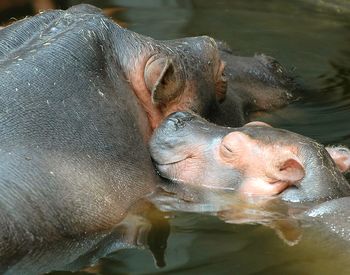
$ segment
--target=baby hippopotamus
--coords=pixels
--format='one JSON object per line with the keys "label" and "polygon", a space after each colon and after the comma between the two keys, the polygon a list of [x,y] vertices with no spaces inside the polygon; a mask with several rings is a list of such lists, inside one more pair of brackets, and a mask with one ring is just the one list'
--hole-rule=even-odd
{"label": "baby hippopotamus", "polygon": [[[350,188],[348,183],[341,173],[349,168],[348,158],[344,157],[345,149],[336,147],[327,149],[312,139],[285,130],[274,128],[262,122],[251,122],[239,128],[222,127],[210,123],[196,115],[185,112],[177,112],[169,116],[154,133],[150,143],[150,149],[152,157],[161,176],[171,180],[176,183],[237,191],[243,194],[265,196],[271,196],[278,195],[283,201],[296,202],[319,202],[350,195]],[[334,156],[334,162],[330,155]]]}

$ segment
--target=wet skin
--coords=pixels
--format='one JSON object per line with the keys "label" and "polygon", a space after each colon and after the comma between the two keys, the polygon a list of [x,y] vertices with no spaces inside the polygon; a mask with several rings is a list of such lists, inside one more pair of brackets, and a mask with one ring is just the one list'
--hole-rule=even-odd
{"label": "wet skin", "polygon": [[[145,146],[151,133],[166,116],[175,110],[191,110],[225,125],[241,125],[247,118],[247,112],[259,110],[268,110],[287,104],[294,86],[283,77],[279,77],[280,70],[272,59],[262,56],[247,58],[235,57],[220,45],[221,55],[227,63],[226,75],[231,89],[222,113],[218,113],[218,103],[225,99],[226,81],[222,74],[224,67],[221,61],[214,41],[207,37],[190,38],[171,41],[158,41],[131,32],[121,28],[103,16],[100,11],[90,6],[78,6],[66,11],[52,11],[18,22],[0,32],[0,42],[2,96],[1,133],[3,138],[0,144],[3,153],[0,201],[3,206],[0,212],[0,220],[3,227],[0,231],[0,271],[4,271],[33,249],[56,241],[76,239],[109,229],[122,220],[127,209],[141,197],[153,192],[157,181]],[[260,94],[261,89],[270,90],[267,94]]]}
{"label": "wet skin", "polygon": [[221,189],[233,190],[243,194],[257,196],[279,196],[283,201],[298,202],[318,202],[343,197],[350,194],[349,185],[325,148],[313,140],[285,130],[273,128],[261,122],[253,122],[239,128],[231,128],[214,125],[195,115],[183,112],[177,112],[168,117],[155,132],[150,143],[150,151],[153,159],[161,176],[181,184]]}
{"label": "wet skin", "polygon": [[80,271],[86,267],[94,269],[99,267],[98,260],[108,254],[120,249],[148,249],[147,253],[152,254],[156,265],[160,267],[165,265],[164,253],[166,248],[168,236],[170,232],[170,227],[167,219],[165,219],[165,213],[161,212],[147,201],[141,200],[129,210],[122,222],[115,225],[112,229],[102,233],[91,234],[78,238],[63,238],[57,242],[44,242],[40,248],[34,247],[30,252],[25,255],[15,264],[8,268],[5,274],[45,274],[53,270],[68,271]]}
{"label": "wet skin", "polygon": [[149,136],[166,115],[177,110],[190,110],[205,116],[224,96],[225,82],[222,76],[223,67],[215,41],[207,36],[167,41],[159,41],[125,30],[101,14],[100,10],[88,5],[79,5],[64,11],[50,11],[16,22],[0,31],[0,79],[1,91],[0,132],[1,136],[0,147],[0,224],[0,273],[6,271],[30,251],[56,241],[81,238],[110,229],[123,219],[127,210],[138,200],[154,191],[158,180],[147,147]]}
{"label": "wet skin", "polygon": [[350,150],[342,146],[325,148],[313,140],[291,132],[274,128],[262,122],[251,122],[239,128],[222,127],[212,124],[193,114],[178,112],[168,117],[155,132],[150,143],[150,151],[160,175],[169,180],[163,184],[163,188],[176,195],[165,198],[160,194],[155,200],[159,207],[165,210],[192,211],[201,212],[205,209],[229,223],[259,223],[271,228],[289,245],[296,245],[303,236],[304,227],[317,229],[329,236],[350,241],[350,199],[350,186],[342,174],[350,170]]}
{"label": "wet skin", "polygon": [[[292,72],[288,70],[274,58],[263,54],[259,54],[252,57],[235,56],[231,48],[224,42],[216,40],[222,60],[225,62],[224,76],[227,81],[227,89],[224,101],[220,105],[218,109],[217,105],[208,115],[207,120],[218,125],[233,127],[239,127],[250,121],[251,114],[262,111],[266,112],[281,108],[292,102],[302,97],[307,90],[300,82],[300,77],[298,77],[299,81],[296,80]],[[343,146],[328,146],[326,149],[342,173],[347,173],[350,169],[350,150]]]}
{"label": "wet skin", "polygon": [[350,198],[348,197],[331,200],[320,204],[310,209],[303,213],[302,218],[308,221],[311,221],[313,225],[318,226],[329,232],[334,236],[340,237],[342,239],[349,242],[350,240]]}
{"label": "wet skin", "polygon": [[[294,245],[298,243],[303,233],[302,227],[318,229],[329,237],[350,241],[350,198],[331,199],[334,195],[325,196],[328,176],[320,180],[315,180],[303,185],[307,186],[306,190],[313,188],[312,183],[321,183],[322,188],[316,191],[316,199],[312,199],[311,205],[316,204],[315,206],[304,212],[304,210],[310,207],[310,202],[301,204],[285,205],[281,202],[276,201],[276,197],[271,200],[267,197],[247,202],[241,196],[227,199],[232,202],[225,202],[226,193],[208,192],[208,189],[181,184],[181,188],[175,184],[167,184],[164,188],[193,203],[177,202],[172,202],[172,207],[182,211],[200,211],[207,208],[202,205],[211,204],[210,208],[218,210],[228,208],[218,212],[219,217],[230,223],[261,223],[275,230],[280,237],[289,245]],[[268,111],[285,106],[290,102],[300,96],[305,89],[295,81],[289,72],[274,59],[264,55],[257,55],[253,57],[244,57],[234,56],[230,48],[224,43],[218,41],[221,57],[226,63],[224,74],[229,83],[225,102],[208,118],[214,123],[234,127],[243,126],[249,119],[250,114],[256,111]],[[341,172],[346,173],[350,171],[350,150],[343,146],[330,146],[325,148]],[[293,201],[299,202],[300,190],[295,190],[291,193]],[[318,205],[317,192],[322,200],[331,200]],[[343,196],[341,190],[338,196]],[[283,191],[278,197],[282,197]]]}
{"label": "wet skin", "polygon": [[284,107],[292,101],[297,99],[302,94],[303,90],[302,85],[295,80],[291,72],[284,68],[276,59],[262,54],[251,57],[243,57],[234,55],[228,45],[221,41],[217,41],[220,52],[220,56],[225,63],[224,75],[228,82],[227,91],[224,102],[219,107],[212,110],[208,117],[208,120],[219,125],[234,127],[239,127],[249,121],[252,113],[261,111],[265,112]]}

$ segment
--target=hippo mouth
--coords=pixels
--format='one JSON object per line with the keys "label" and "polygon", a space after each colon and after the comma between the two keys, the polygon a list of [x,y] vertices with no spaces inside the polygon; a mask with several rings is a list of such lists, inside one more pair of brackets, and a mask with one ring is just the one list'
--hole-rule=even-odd
{"label": "hippo mouth", "polygon": [[269,192],[269,194],[253,194],[249,192],[242,192],[241,188],[244,183],[243,180],[237,187],[229,185],[231,184],[220,186],[222,185],[214,185],[202,182],[199,184],[194,184],[194,182],[199,181],[197,177],[192,178],[192,177],[188,175],[193,173],[200,177],[196,172],[190,169],[197,169],[191,165],[191,160],[189,163],[188,160],[192,157],[187,157],[175,161],[169,162],[158,163],[154,161],[155,166],[157,174],[164,179],[175,184],[185,184],[189,189],[189,186],[196,186],[200,188],[204,191],[209,189],[214,190],[221,192],[225,191],[230,192],[235,191],[240,193],[245,197],[253,198],[268,199],[279,199],[283,201],[288,201],[293,202],[293,199],[289,198],[300,189],[300,184],[302,184],[303,179],[302,179],[296,183],[280,183],[282,182],[269,183],[269,187],[273,188],[277,191],[273,192]]}
{"label": "hippo mouth", "polygon": [[191,157],[189,156],[185,156],[187,157],[182,157],[177,159],[175,158],[174,160],[168,161],[164,160],[164,161],[154,159],[153,157],[152,159],[153,163],[157,166],[155,167],[161,166],[159,167],[165,166],[169,166],[174,165],[186,160],[187,159]]}
{"label": "hippo mouth", "polygon": [[170,179],[174,179],[171,177],[167,176],[169,171],[172,167],[177,166],[181,163],[185,162],[189,157],[184,157],[186,158],[183,158],[169,162],[159,162],[153,159],[153,162],[155,165],[157,173],[161,176]]}

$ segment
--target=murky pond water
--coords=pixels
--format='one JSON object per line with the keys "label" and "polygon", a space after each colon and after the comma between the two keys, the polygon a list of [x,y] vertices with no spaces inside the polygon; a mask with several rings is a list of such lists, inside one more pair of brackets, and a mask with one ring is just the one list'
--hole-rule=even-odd
{"label": "murky pond water", "polygon": [[[131,0],[109,1],[86,1],[101,7],[121,6],[123,9],[112,14],[115,19],[125,22],[128,29],[160,39],[169,39],[206,34],[228,42],[237,55],[251,55],[260,52],[273,56],[288,68],[295,68],[295,72],[309,89],[303,98],[284,109],[257,117],[275,126],[294,131],[313,138],[325,144],[341,144],[350,146],[350,7],[349,1],[320,1],[314,0],[276,1],[239,1],[222,0],[218,1],[192,0],[187,1],[165,0],[143,1]],[[152,274],[156,273],[177,274],[350,274],[350,248],[337,239],[326,236],[316,230],[307,230],[298,244],[294,246],[289,246],[279,238],[275,232],[269,228],[259,225],[235,225],[225,223],[216,217],[208,215],[176,212],[170,215],[170,233],[165,254],[166,267],[156,268],[151,252],[146,249],[123,249],[110,254],[99,262],[94,271],[100,274]],[[66,272],[57,272],[54,274],[66,274]],[[73,4],[81,1],[69,1]]]}

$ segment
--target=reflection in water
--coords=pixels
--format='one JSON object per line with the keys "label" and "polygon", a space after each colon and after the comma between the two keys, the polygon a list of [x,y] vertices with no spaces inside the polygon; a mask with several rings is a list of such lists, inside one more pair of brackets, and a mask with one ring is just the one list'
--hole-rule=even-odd
{"label": "reflection in water", "polygon": [[8,268],[1,267],[6,274],[36,274],[45,273],[54,270],[63,270],[76,271],[91,266],[87,271],[98,270],[102,267],[97,263],[100,258],[112,252],[122,249],[147,249],[148,253],[153,256],[155,265],[160,267],[165,266],[164,254],[165,252],[167,239],[169,235],[169,224],[163,212],[161,212],[150,203],[146,201],[139,201],[129,212],[124,220],[120,223],[110,232],[104,232],[93,235],[85,236],[74,238],[63,238],[52,243],[44,243],[40,244],[31,251],[24,257],[17,259],[12,259],[15,264]]}
{"label": "reflection in water", "polygon": [[217,216],[227,223],[234,224],[259,224],[273,229],[281,239],[289,245],[294,245],[298,243],[302,235],[301,225],[298,219],[299,214],[308,209],[308,205],[303,205],[297,204],[293,205],[272,197],[243,197],[235,192],[231,192],[227,190],[210,189],[203,187],[188,187],[190,186],[180,187],[174,185],[172,194],[161,190],[153,197],[152,201],[156,204],[158,208],[164,211],[171,211],[201,213]]}
{"label": "reflection in water", "polygon": [[[321,230],[313,227],[305,231],[299,244],[294,246],[289,246],[280,240],[272,230],[266,227],[257,225],[244,225],[224,224],[214,217],[188,213],[179,215],[172,221],[172,233],[168,241],[167,260],[167,267],[163,270],[158,270],[151,266],[149,256],[141,251],[120,251],[110,255],[109,259],[116,262],[108,264],[110,271],[102,274],[116,274],[133,273],[152,274],[158,272],[174,274],[248,274],[266,272],[266,274],[314,274],[319,271],[323,274],[334,274],[331,272],[340,272],[349,269],[348,256],[345,252],[346,247],[335,238],[331,238]],[[122,266],[116,260],[122,261]]]}
{"label": "reflection in water", "polygon": [[[193,196],[187,196],[185,202],[164,194],[157,198],[163,209],[171,212],[172,218],[168,220],[167,214],[140,207],[112,232],[87,239],[66,241],[35,251],[10,270],[14,274],[21,274],[20,270],[35,269],[38,273],[53,270],[77,270],[95,263],[94,268],[84,269],[88,272],[104,274],[144,273],[197,274],[346,274],[350,268],[349,246],[316,226],[294,219],[302,209],[281,204],[276,201],[268,204],[242,202],[234,195],[214,193],[209,194],[198,192]],[[303,78],[310,91],[303,98],[284,109],[259,118],[277,127],[285,128],[311,137],[325,143],[340,143],[350,146],[350,52],[348,47],[350,40],[350,31],[348,19],[348,3],[340,0],[331,2],[307,0],[294,2],[278,1],[232,1],[226,0],[214,1],[111,1],[85,1],[106,8],[122,6],[125,10],[108,10],[116,19],[125,21],[130,29],[161,39],[167,39],[193,35],[207,34],[226,41],[238,54],[251,56],[258,51],[275,57],[283,64],[296,67],[295,72]],[[193,198],[206,199],[214,203],[193,202]],[[167,265],[160,270],[154,263],[150,250],[159,266]],[[83,1],[65,1],[67,6]],[[108,255],[96,264],[99,257]],[[163,254],[167,244],[165,260]]]}

